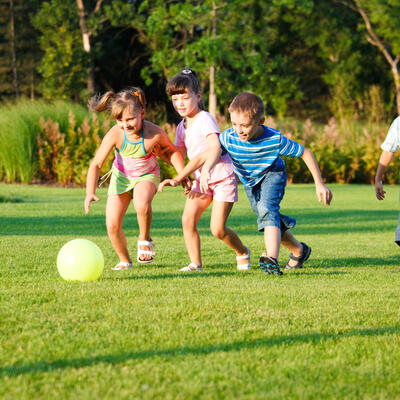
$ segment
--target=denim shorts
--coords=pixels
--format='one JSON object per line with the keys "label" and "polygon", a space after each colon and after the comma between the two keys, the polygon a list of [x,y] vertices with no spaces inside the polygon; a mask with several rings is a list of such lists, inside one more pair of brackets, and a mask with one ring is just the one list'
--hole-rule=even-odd
{"label": "denim shorts", "polygon": [[293,228],[296,224],[296,219],[280,214],[280,202],[282,201],[285,190],[287,178],[285,167],[276,163],[276,165],[272,165],[271,169],[266,174],[262,181],[253,187],[249,187],[245,186],[245,190],[253,210],[257,216],[258,231],[263,231],[266,226],[274,226],[281,229],[282,234],[287,230]]}

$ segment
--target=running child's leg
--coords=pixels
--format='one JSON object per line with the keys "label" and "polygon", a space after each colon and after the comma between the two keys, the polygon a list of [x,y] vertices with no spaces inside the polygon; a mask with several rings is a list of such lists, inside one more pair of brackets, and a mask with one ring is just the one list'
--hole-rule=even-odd
{"label": "running child's leg", "polygon": [[202,266],[200,243],[200,236],[198,230],[197,225],[202,214],[207,208],[212,201],[212,197],[209,195],[197,192],[191,191],[188,195],[182,217],[182,225],[185,243],[190,259],[190,261],[200,267]]}
{"label": "running child's leg", "polygon": [[[226,202],[214,200],[212,210],[210,224],[210,229],[213,236],[222,241],[234,250],[237,256],[244,256],[248,254],[248,248],[244,246],[242,242],[238,236],[234,231],[227,227],[226,228],[226,223],[234,203],[230,202]],[[249,259],[241,259],[243,260],[238,260],[238,264],[249,264]]]}
{"label": "running child's leg", "polygon": [[273,257],[276,260],[278,260],[281,241],[281,229],[275,226],[266,226],[264,229],[264,239],[265,247],[267,251],[266,255],[269,257]]}
{"label": "running child's leg", "polygon": [[130,192],[117,195],[109,195],[107,200],[106,211],[106,225],[109,238],[118,256],[120,261],[130,263],[131,261],[127,247],[127,243],[126,238],[122,230],[123,219],[130,203],[131,199]]}
{"label": "running child's leg", "polygon": [[297,240],[291,232],[290,230],[286,230],[282,237],[282,245],[286,247],[293,255],[297,256],[301,256],[302,252],[302,247],[301,243]]}
{"label": "running child's leg", "polygon": [[[133,193],[133,201],[136,212],[139,229],[139,241],[151,241],[150,233],[152,218],[152,201],[156,192],[156,187],[153,182],[147,181],[141,181],[136,184]],[[153,256],[146,254],[140,256],[140,261],[147,261],[152,260]],[[140,245],[141,250],[149,251],[153,250],[148,246],[144,245]]]}
{"label": "running child's leg", "polygon": [[311,252],[311,248],[304,243],[299,242],[290,231],[291,230],[286,230],[282,237],[282,245],[289,249],[291,253],[288,261],[284,269],[288,270],[294,268],[301,268],[303,264],[309,257]]}

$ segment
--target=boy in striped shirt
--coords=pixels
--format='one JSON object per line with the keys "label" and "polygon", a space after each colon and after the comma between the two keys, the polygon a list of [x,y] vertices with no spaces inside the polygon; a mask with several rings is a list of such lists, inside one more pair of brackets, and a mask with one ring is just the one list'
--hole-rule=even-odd
{"label": "boy in striped shirt", "polygon": [[296,221],[292,218],[280,214],[280,203],[283,197],[286,184],[287,176],[284,163],[280,156],[302,158],[312,175],[316,186],[316,193],[319,201],[323,200],[324,205],[329,205],[332,199],[332,194],[330,190],[323,182],[321,174],[312,152],[301,145],[283,136],[279,131],[265,126],[264,106],[260,97],[250,92],[243,92],[236,96],[229,107],[232,127],[219,135],[220,142],[222,149],[213,150],[209,149],[191,160],[184,169],[175,179],[176,185],[198,167],[203,164],[200,182],[201,189],[205,191],[208,187],[208,177],[211,170],[222,153],[228,153],[233,163],[235,172],[243,184],[253,210],[257,214],[258,231],[264,231],[264,241],[266,250],[260,258],[260,266],[266,274],[282,274],[278,262],[279,251],[281,243],[291,251],[289,260],[284,269],[300,268],[310,255],[312,249],[304,243],[297,241],[289,229],[295,226]]}

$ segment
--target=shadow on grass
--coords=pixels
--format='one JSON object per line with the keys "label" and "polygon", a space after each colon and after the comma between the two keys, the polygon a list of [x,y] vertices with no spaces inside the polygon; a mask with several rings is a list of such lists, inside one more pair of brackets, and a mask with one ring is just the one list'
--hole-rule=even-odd
{"label": "shadow on grass", "polygon": [[115,281],[122,280],[142,280],[142,279],[146,280],[173,279],[173,278],[184,279],[217,277],[223,277],[237,274],[234,272],[221,271],[215,272],[204,272],[204,271],[200,273],[184,273],[180,272],[174,273],[167,273],[152,275],[134,275],[118,277],[104,277],[100,279],[105,280],[111,280]]}
{"label": "shadow on grass", "polygon": [[400,257],[392,256],[387,257],[353,257],[333,258],[329,259],[319,262],[316,260],[311,260],[309,265],[315,268],[349,268],[360,267],[383,266],[399,266]]}
{"label": "shadow on grass", "polygon": [[269,348],[272,346],[286,346],[309,343],[317,345],[325,341],[332,340],[337,341],[354,337],[369,337],[385,335],[392,335],[400,333],[400,326],[383,327],[360,329],[354,329],[338,333],[315,333],[292,335],[266,337],[250,340],[242,340],[229,343],[214,344],[199,346],[185,346],[168,349],[155,349],[126,352],[120,354],[100,355],[92,357],[84,357],[73,359],[59,359],[51,361],[42,360],[42,361],[28,363],[21,365],[13,365],[0,367],[0,377],[6,376],[13,377],[33,373],[45,373],[70,368],[77,368],[90,367],[102,363],[115,365],[132,360],[142,360],[157,357],[161,357],[169,359],[177,356],[182,357],[189,355],[194,355],[205,356],[216,353],[223,352],[236,352],[245,349],[249,350],[262,347]]}
{"label": "shadow on grass", "polygon": [[[317,209],[313,212],[307,209],[288,210],[287,214],[292,215],[298,219],[298,226],[295,230],[295,234],[319,235],[323,234],[354,233],[371,232],[371,226],[380,225],[379,232],[394,232],[396,224],[398,212],[394,210],[349,210],[321,212]],[[105,216],[91,215],[83,216],[51,216],[29,217],[0,217],[1,225],[0,234],[5,236],[12,235],[57,235],[102,236],[106,235]],[[154,212],[153,216],[152,231],[162,230],[162,234],[169,235],[181,232],[180,213]],[[234,229],[239,235],[257,234],[256,219],[250,208],[247,212],[236,214],[234,209],[228,221],[228,226]],[[124,217],[124,229],[128,235],[138,233],[136,214],[131,212]],[[204,216],[200,221],[198,226],[200,234],[210,234],[208,216]],[[382,226],[383,221],[393,223]]]}

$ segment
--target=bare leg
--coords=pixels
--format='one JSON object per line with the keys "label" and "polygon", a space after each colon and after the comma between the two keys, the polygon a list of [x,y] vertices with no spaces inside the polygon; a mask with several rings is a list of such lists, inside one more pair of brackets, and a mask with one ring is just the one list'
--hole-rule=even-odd
{"label": "bare leg", "polygon": [[[226,227],[226,223],[234,203],[218,201],[214,200],[212,210],[210,225],[210,229],[213,236],[222,241],[234,250],[237,256],[247,255],[248,251],[236,233],[231,229]],[[249,260],[243,259],[245,260],[238,260],[238,264],[248,264]]]}
{"label": "bare leg", "polygon": [[272,257],[278,260],[279,254],[279,250],[281,242],[281,232],[280,228],[273,226],[267,226],[264,230],[264,239],[265,247],[267,251],[266,255],[270,257]]}
{"label": "bare leg", "polygon": [[[294,256],[299,257],[302,255],[303,248],[301,244],[288,229],[284,234],[282,238],[282,244],[292,252]],[[297,265],[297,261],[289,259],[289,265],[292,266]]]}
{"label": "bare leg", "polygon": [[119,195],[109,195],[108,198],[106,208],[106,225],[109,238],[121,262],[132,262],[128,251],[126,238],[122,230],[123,219],[130,203],[131,197],[129,193],[124,193]]}
{"label": "bare leg", "polygon": [[[139,229],[139,240],[150,241],[150,233],[152,218],[152,207],[151,203],[156,192],[156,188],[153,182],[147,181],[143,181],[136,184],[133,195],[133,201],[135,209],[137,214],[137,218]],[[140,258],[142,261],[149,260],[153,257],[150,255],[141,255]],[[141,250],[151,250],[149,246],[140,245]]]}
{"label": "bare leg", "polygon": [[202,214],[212,201],[212,197],[206,194],[191,191],[188,196],[182,217],[182,224],[185,243],[190,259],[190,261],[198,266],[202,266],[200,243],[200,236],[198,230],[197,225]]}

